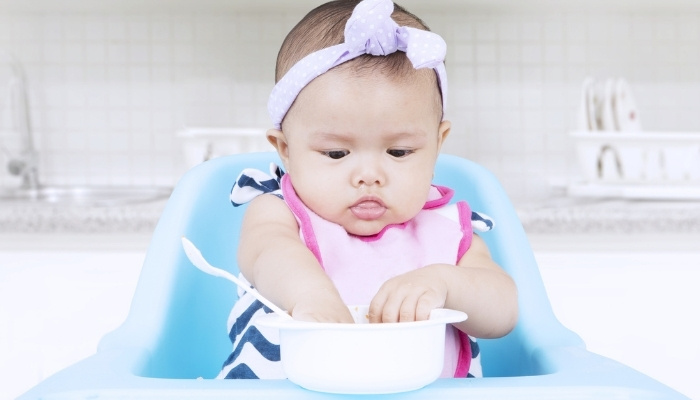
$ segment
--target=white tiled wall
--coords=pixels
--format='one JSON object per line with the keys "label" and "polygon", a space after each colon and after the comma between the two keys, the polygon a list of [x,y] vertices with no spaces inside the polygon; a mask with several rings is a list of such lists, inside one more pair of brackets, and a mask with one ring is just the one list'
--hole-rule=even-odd
{"label": "white tiled wall", "polygon": [[[41,176],[44,182],[102,184],[173,184],[185,168],[175,134],[183,125],[244,126],[268,126],[265,101],[272,86],[274,61],[279,44],[301,13],[201,12],[85,13],[75,11],[59,13],[0,13],[0,48],[13,52],[26,66],[29,81],[32,121],[41,153]],[[629,78],[638,102],[644,127],[650,130],[700,130],[700,13],[694,11],[639,12],[630,9],[613,11],[571,10],[557,13],[533,11],[502,12],[445,10],[420,16],[447,40],[450,84],[449,115],[455,126],[445,151],[472,158],[491,169],[515,198],[547,195],[550,182],[577,174],[572,145],[566,134],[574,125],[581,81],[587,76]],[[0,171],[0,184],[15,182],[2,167]],[[0,138],[10,147],[7,131]],[[6,99],[2,88],[0,104]],[[7,157],[0,153],[3,165]]]}

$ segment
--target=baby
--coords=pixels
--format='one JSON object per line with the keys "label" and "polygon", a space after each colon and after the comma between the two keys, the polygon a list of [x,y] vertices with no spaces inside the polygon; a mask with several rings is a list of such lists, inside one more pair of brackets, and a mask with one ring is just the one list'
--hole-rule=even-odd
{"label": "baby", "polygon": [[[444,62],[445,42],[413,14],[387,0],[336,0],[317,7],[298,23],[287,36],[278,54],[275,85],[268,106],[275,127],[266,134],[282,160],[284,171],[274,167],[270,176],[256,170],[244,170],[230,195],[234,205],[250,202],[242,226],[238,256],[240,271],[251,285],[298,320],[353,323],[347,305],[370,304],[369,322],[380,323],[425,320],[435,307],[465,311],[470,318],[447,329],[443,377],[480,376],[479,352],[475,337],[492,338],[503,336],[513,328],[517,318],[517,297],[515,283],[491,258],[485,242],[473,233],[472,226],[490,229],[491,220],[471,211],[466,201],[449,204],[453,190],[431,184],[436,159],[452,125],[444,118],[447,84]],[[220,374],[220,378],[283,378],[275,334],[255,325],[256,317],[270,311],[245,294],[234,306],[229,322],[233,351]]]}

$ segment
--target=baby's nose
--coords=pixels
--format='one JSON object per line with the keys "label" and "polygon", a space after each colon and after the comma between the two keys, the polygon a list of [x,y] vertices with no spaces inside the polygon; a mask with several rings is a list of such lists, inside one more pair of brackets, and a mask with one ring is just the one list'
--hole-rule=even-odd
{"label": "baby's nose", "polygon": [[382,167],[380,162],[367,160],[358,164],[353,179],[354,184],[358,187],[364,185],[370,186],[373,185],[383,185],[386,181],[386,175],[384,170]]}

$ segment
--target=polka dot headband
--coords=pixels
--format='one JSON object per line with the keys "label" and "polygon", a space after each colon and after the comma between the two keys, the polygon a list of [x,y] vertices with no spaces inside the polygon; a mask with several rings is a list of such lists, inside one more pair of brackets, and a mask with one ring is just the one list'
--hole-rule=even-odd
{"label": "polka dot headband", "polygon": [[357,5],[346,24],[345,31],[345,42],[311,53],[299,61],[282,77],[273,89],[268,102],[268,110],[275,128],[280,130],[282,121],[301,90],[314,79],[332,68],[364,54],[370,54],[374,56],[384,56],[399,51],[404,51],[415,69],[430,68],[435,69],[442,95],[443,113],[445,109],[447,94],[447,79],[444,61],[446,50],[446,42],[435,33],[410,27],[400,27],[391,17],[394,5],[392,0],[364,0]]}

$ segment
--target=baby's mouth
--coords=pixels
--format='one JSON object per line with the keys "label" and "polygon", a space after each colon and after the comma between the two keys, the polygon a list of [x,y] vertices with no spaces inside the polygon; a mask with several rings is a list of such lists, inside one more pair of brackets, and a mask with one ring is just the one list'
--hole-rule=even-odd
{"label": "baby's mouth", "polygon": [[364,220],[374,220],[379,218],[383,216],[387,209],[385,205],[378,199],[362,199],[350,207],[351,212],[359,219]]}

